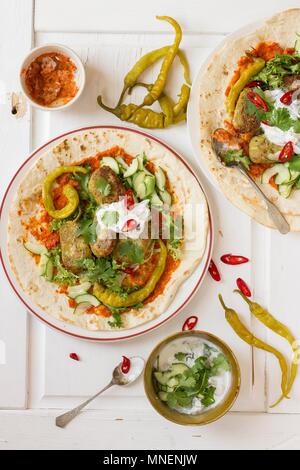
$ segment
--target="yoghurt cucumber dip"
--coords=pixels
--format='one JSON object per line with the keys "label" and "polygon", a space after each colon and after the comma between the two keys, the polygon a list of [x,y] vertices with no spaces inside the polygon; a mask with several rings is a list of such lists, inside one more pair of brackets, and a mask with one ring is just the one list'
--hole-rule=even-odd
{"label": "yoghurt cucumber dip", "polygon": [[198,414],[218,405],[224,399],[228,392],[230,387],[232,378],[230,364],[227,358],[219,347],[211,342],[201,338],[187,337],[183,339],[176,339],[164,347],[157,359],[156,366],[153,371],[153,380],[160,400],[164,402],[171,408],[185,414]]}

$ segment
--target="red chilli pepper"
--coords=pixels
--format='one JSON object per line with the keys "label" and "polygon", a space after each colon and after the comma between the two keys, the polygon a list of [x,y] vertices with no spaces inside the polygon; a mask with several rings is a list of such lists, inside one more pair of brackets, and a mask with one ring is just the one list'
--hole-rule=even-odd
{"label": "red chilli pepper", "polygon": [[127,274],[132,275],[135,271],[135,269],[130,267],[125,267],[127,268],[123,268],[122,271]]}
{"label": "red chilli pepper", "polygon": [[211,276],[215,281],[219,282],[221,279],[220,273],[219,272],[216,266],[216,265],[212,259],[210,262],[210,264],[208,270]]}
{"label": "red chilli pepper", "polygon": [[246,88],[253,88],[257,87],[262,88],[262,89],[266,87],[266,83],[264,81],[258,80],[254,80],[250,82],[246,85]]}
{"label": "red chilli pepper", "polygon": [[294,152],[293,147],[293,143],[290,141],[286,143],[282,149],[279,155],[279,161],[284,162],[286,162],[290,160]]}
{"label": "red chilli pepper", "polygon": [[122,360],[121,369],[122,373],[127,374],[129,371],[131,366],[131,362],[129,358],[125,356],[122,356]]}
{"label": "red chilli pepper", "polygon": [[224,264],[233,265],[237,265],[249,262],[249,259],[243,256],[237,255],[227,254],[225,254],[221,256],[221,260]]}
{"label": "red chilli pepper", "polygon": [[256,93],[252,91],[251,91],[247,93],[247,97],[252,104],[253,104],[259,109],[265,112],[267,112],[269,109],[268,104]]}
{"label": "red chilli pepper", "polygon": [[69,355],[70,359],[77,361],[81,361],[80,360],[79,356],[75,353],[70,353]]}
{"label": "red chilli pepper", "polygon": [[122,229],[123,232],[127,232],[133,230],[137,227],[138,224],[137,224],[136,220],[132,219],[130,219],[126,221]]}
{"label": "red chilli pepper", "polygon": [[191,316],[187,318],[183,325],[182,330],[182,331],[186,331],[193,330],[197,324],[198,322],[198,317],[196,316]]}
{"label": "red chilli pepper", "polygon": [[128,189],[125,193],[124,200],[125,206],[127,210],[131,210],[134,206],[135,203],[132,189]]}
{"label": "red chilli pepper", "polygon": [[244,280],[240,278],[239,277],[236,281],[237,286],[240,291],[247,297],[251,297],[251,292],[248,286]]}
{"label": "red chilli pepper", "polygon": [[283,94],[281,98],[280,99],[281,103],[285,104],[286,105],[290,105],[292,101],[293,94],[295,90],[290,90]]}

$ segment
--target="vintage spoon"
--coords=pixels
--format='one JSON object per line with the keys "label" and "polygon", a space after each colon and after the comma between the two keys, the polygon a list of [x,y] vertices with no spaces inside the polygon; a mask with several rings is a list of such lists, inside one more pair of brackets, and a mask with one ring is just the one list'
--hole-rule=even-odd
{"label": "vintage spoon", "polygon": [[[212,136],[212,147],[216,155],[223,165],[229,167],[235,167],[247,178],[249,182],[256,191],[262,198],[265,201],[269,215],[270,217],[281,234],[286,234],[290,231],[290,227],[288,223],[283,216],[279,210],[266,196],[260,188],[248,173],[243,164],[237,161],[225,162],[223,156],[226,151],[230,149],[226,143],[219,140],[216,137]],[[217,129],[215,132],[219,130]]]}
{"label": "vintage spoon", "polygon": [[61,415],[56,418],[56,426],[63,428],[79,414],[81,410],[102,393],[111,387],[115,385],[123,386],[124,385],[128,385],[136,380],[142,374],[144,367],[144,360],[140,356],[130,357],[131,366],[129,372],[125,375],[121,370],[121,363],[116,366],[113,372],[111,382],[96,394],[84,402],[80,405],[69,411]]}

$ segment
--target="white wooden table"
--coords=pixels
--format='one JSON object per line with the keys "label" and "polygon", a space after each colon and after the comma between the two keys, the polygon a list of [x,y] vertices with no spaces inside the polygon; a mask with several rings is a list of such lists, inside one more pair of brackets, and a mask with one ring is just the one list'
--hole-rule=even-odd
{"label": "white wooden table", "polygon": [[[197,295],[178,317],[147,336],[119,344],[93,344],[79,341],[50,330],[26,313],[14,295],[1,270],[0,364],[0,449],[22,448],[167,449],[253,448],[262,449],[299,449],[300,378],[296,382],[292,397],[274,410],[267,409],[279,392],[280,376],[276,361],[260,352],[254,352],[237,338],[226,323],[216,296],[221,290],[228,304],[235,306],[255,332],[288,352],[285,344],[250,319],[247,309],[231,292],[239,275],[250,284],[256,298],[290,326],[296,336],[300,330],[300,316],[298,302],[300,261],[299,234],[293,234],[283,237],[254,223],[227,202],[217,190],[202,176],[202,180],[207,191],[215,223],[215,239],[214,260],[223,253],[233,251],[251,257],[251,263],[236,269],[222,265],[222,283],[216,284],[207,276]],[[83,1],[63,0],[2,0],[0,4],[0,64],[0,101],[1,197],[15,171],[31,150],[58,134],[83,126],[120,123],[115,118],[99,109],[95,98],[100,91],[110,105],[115,102],[121,89],[123,76],[142,53],[170,42],[171,32],[166,25],[155,20],[155,14],[168,14],[178,19],[184,30],[183,47],[189,59],[193,77],[206,57],[225,35],[247,23],[252,22],[285,8],[299,6],[297,1],[275,0],[262,2],[255,0],[241,4],[238,0],[217,1],[189,0],[182,2],[152,0],[147,5],[137,0],[87,0]],[[182,428],[167,422],[155,413],[145,399],[141,381],[121,394],[116,390],[108,393],[97,401],[65,430],[55,428],[53,419],[59,410],[73,406],[105,384],[112,368],[122,355],[140,354],[145,357],[159,340],[180,327],[184,318],[192,312],[200,316],[200,327],[221,336],[236,351],[242,370],[242,390],[233,411],[221,420],[204,428]],[[87,68],[87,84],[83,95],[76,105],[63,112],[50,113],[28,110],[24,118],[16,119],[10,113],[10,93],[18,90],[18,68],[24,54],[33,46],[48,43],[64,43],[79,53]],[[193,155],[186,127],[182,125],[152,133],[174,146],[201,174],[197,159]],[[82,360],[79,364],[69,359],[69,352],[77,352]]]}

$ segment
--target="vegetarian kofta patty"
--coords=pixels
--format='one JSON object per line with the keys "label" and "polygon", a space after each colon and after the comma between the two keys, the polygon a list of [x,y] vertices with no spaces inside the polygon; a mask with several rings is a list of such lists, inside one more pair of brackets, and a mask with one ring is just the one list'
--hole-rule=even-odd
{"label": "vegetarian kofta patty", "polygon": [[[89,191],[93,195],[95,199],[98,204],[109,204],[118,201],[120,197],[125,194],[125,189],[123,184],[120,179],[117,175],[112,169],[107,166],[103,166],[93,172],[90,178],[88,186]],[[103,185],[103,181],[108,183]],[[105,189],[102,188],[105,187]]]}

